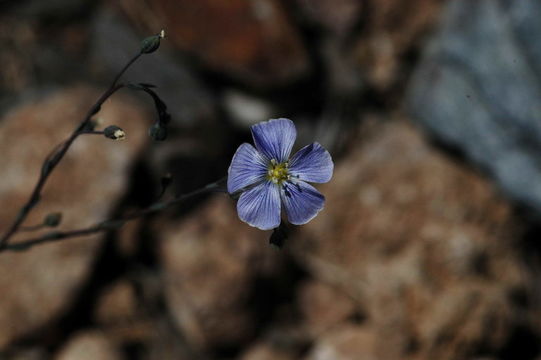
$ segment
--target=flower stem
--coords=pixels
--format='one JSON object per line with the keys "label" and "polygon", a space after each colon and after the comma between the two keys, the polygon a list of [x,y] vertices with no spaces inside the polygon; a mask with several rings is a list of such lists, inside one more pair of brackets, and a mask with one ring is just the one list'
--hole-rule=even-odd
{"label": "flower stem", "polygon": [[117,91],[123,87],[123,84],[118,84],[119,79],[125,72],[141,55],[141,52],[132,57],[115,77],[109,88],[104,92],[90,109],[82,121],[68,138],[64,142],[57,146],[45,160],[42,166],[40,176],[28,200],[25,204],[19,211],[17,216],[9,228],[0,239],[0,250],[4,249],[13,235],[19,230],[22,224],[26,219],[31,211],[39,202],[41,197],[41,193],[50,175],[67,152],[75,140],[81,135],[85,133],[85,129],[92,117],[100,110],[103,103]]}
{"label": "flower stem", "polygon": [[79,237],[117,229],[124,225],[126,222],[152,214],[166,209],[203,194],[207,193],[220,191],[222,186],[222,180],[220,180],[209,184],[201,188],[185,194],[180,195],[168,201],[160,202],[156,202],[147,207],[120,218],[108,220],[101,222],[85,228],[67,231],[53,231],[46,233],[41,236],[25,240],[12,244],[7,244],[0,249],[0,252],[13,251],[23,251],[40,244],[54,242],[65,239]]}

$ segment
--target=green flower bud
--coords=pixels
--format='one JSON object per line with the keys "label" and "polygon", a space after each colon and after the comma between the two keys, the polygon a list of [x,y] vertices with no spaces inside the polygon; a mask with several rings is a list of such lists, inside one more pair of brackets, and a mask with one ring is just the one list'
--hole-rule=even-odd
{"label": "green flower bud", "polygon": [[58,226],[61,222],[62,218],[62,214],[58,212],[54,213],[47,214],[43,222],[44,225],[50,227],[54,227]]}
{"label": "green flower bud", "polygon": [[163,29],[159,34],[148,37],[142,40],[141,45],[141,53],[146,54],[152,53],[158,49],[160,45],[160,40],[165,37],[165,33]]}
{"label": "green flower bud", "polygon": [[167,137],[167,127],[159,122],[155,122],[149,129],[149,135],[153,140],[158,141],[164,141]]}

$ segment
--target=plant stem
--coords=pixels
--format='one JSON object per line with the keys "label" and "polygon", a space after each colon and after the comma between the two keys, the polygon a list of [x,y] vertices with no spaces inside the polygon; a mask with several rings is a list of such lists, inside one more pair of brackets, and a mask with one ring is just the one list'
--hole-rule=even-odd
{"label": "plant stem", "polygon": [[185,194],[180,195],[169,201],[159,202],[154,203],[148,207],[137,211],[133,213],[120,218],[104,221],[85,228],[68,231],[51,231],[41,236],[25,240],[12,244],[8,244],[0,248],[0,252],[13,251],[23,251],[40,244],[55,242],[63,239],[79,237],[116,229],[120,228],[126,222],[152,214],[166,209],[202,194],[219,191],[222,185],[223,180],[208,184],[204,187]]}
{"label": "plant stem", "polygon": [[84,133],[84,130],[93,116],[99,111],[106,100],[125,85],[117,83],[125,71],[141,56],[140,52],[133,57],[127,63],[115,77],[109,88],[104,92],[90,109],[82,121],[68,138],[55,149],[45,160],[42,166],[40,176],[28,200],[20,210],[17,216],[11,225],[2,237],[0,237],[0,251],[6,247],[10,239],[20,228],[22,224],[26,219],[31,211],[39,202],[41,197],[41,193],[51,173],[62,159],[78,136]]}

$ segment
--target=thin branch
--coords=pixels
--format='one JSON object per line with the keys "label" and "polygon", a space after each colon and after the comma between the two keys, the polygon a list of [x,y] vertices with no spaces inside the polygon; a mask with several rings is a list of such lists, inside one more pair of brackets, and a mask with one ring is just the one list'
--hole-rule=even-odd
{"label": "thin branch", "polygon": [[141,52],[139,52],[124,66],[114,79],[112,83],[111,88],[117,85],[118,82],[121,77],[127,70],[143,53]]}
{"label": "thin branch", "polygon": [[78,136],[84,133],[92,117],[100,110],[103,103],[117,91],[123,87],[123,84],[118,84],[119,79],[132,64],[143,54],[139,52],[126,64],[116,76],[110,86],[100,97],[90,109],[82,121],[68,138],[58,146],[53,151],[45,160],[42,166],[40,176],[28,200],[20,210],[14,221],[3,236],[0,239],[0,251],[7,246],[10,239],[19,229],[31,211],[39,202],[41,197],[41,193],[50,175],[67,152]]}
{"label": "thin branch", "polygon": [[83,131],[85,132],[81,132],[81,135],[104,135],[104,131]]}
{"label": "thin branch", "polygon": [[185,194],[180,195],[169,201],[157,202],[146,208],[142,209],[120,218],[108,220],[101,222],[85,228],[67,231],[53,231],[46,233],[41,236],[24,240],[13,244],[8,244],[0,248],[0,252],[15,251],[22,251],[27,250],[32,247],[41,244],[59,241],[64,239],[73,238],[114,230],[119,228],[129,221],[147,216],[151,214],[159,212],[200,195],[207,193],[221,191],[223,179],[209,184],[204,187]]}

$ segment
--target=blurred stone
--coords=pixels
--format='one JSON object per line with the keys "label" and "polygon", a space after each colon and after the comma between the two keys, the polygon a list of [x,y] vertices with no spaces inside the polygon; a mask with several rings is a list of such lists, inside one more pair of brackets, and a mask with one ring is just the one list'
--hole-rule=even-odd
{"label": "blurred stone", "polygon": [[[84,2],[88,5],[89,1],[85,0],[68,1],[64,0],[55,0],[51,1],[27,1],[19,3],[10,9],[0,9],[0,42],[2,46],[0,57],[0,115],[6,110],[10,109],[14,103],[23,103],[30,93],[74,83],[81,80],[81,75],[87,72],[85,68],[87,55],[88,33],[83,22],[73,21],[74,17],[87,12]],[[64,11],[57,11],[57,6],[62,7]]]}
{"label": "blurred stone", "polygon": [[[135,255],[140,245],[140,240],[141,230],[145,220],[144,218],[142,219],[137,219],[129,222],[125,224],[122,228],[118,230],[118,236],[115,242],[115,245],[117,249],[122,256],[127,258],[131,257]],[[134,210],[135,212],[135,208],[126,211]]]}
{"label": "blurred stone", "polygon": [[133,286],[130,282],[124,280],[113,284],[106,288],[101,296],[96,308],[96,320],[100,323],[104,324],[119,323],[128,321],[135,317],[137,304],[137,300]]}
{"label": "blurred stone", "polygon": [[145,355],[142,359],[151,360],[171,359],[180,360],[194,360],[208,358],[199,353],[195,352],[188,344],[187,346],[185,339],[178,333],[178,329],[166,312],[163,317],[153,324],[152,331],[152,335],[146,344]]}
{"label": "blurred stone", "polygon": [[327,334],[319,341],[306,358],[306,360],[368,360],[389,359],[391,358],[378,356],[375,352],[375,345],[378,341],[376,333],[362,327],[354,326],[344,326]]}
{"label": "blurred stone", "polygon": [[271,105],[263,100],[234,90],[231,90],[224,93],[224,106],[229,115],[238,125],[246,128],[257,123],[268,120],[273,117],[273,110]]}
{"label": "blurred stone", "polygon": [[356,55],[363,73],[363,78],[372,86],[379,90],[387,90],[396,85],[404,83],[405,75],[410,74],[406,67],[411,65],[406,58],[420,49],[425,34],[436,24],[440,14],[443,1],[439,0],[412,0],[407,2],[399,0],[369,0],[362,9],[364,22],[363,26],[364,30],[357,39]]}
{"label": "blurred stone", "polygon": [[12,351],[9,355],[5,355],[0,352],[0,358],[8,360],[47,360],[51,358],[47,355],[47,351],[44,349],[28,347],[22,348],[24,349],[16,350]]}
{"label": "blurred stone", "polygon": [[308,331],[313,335],[317,335],[342,322],[355,315],[356,310],[354,301],[339,288],[335,288],[321,282],[312,281],[301,286],[298,294],[299,308],[305,319]]}
{"label": "blurred stone", "polygon": [[54,358],[56,360],[118,360],[123,359],[120,353],[108,340],[102,333],[95,331],[88,331],[76,335],[68,341]]}
{"label": "blurred stone", "polygon": [[[31,83],[33,75],[33,58],[28,56],[36,47],[37,38],[36,29],[28,23],[6,17],[1,19],[0,24],[0,41],[4,50],[0,52],[0,63],[2,63],[2,67],[0,67],[0,90],[3,94],[18,93],[24,90]],[[6,102],[0,98],[0,111],[12,105],[11,102]],[[17,37],[12,36],[16,33]]]}
{"label": "blurred stone", "polygon": [[162,0],[149,2],[139,1],[122,1],[125,13],[136,23],[146,23],[150,29],[159,26],[166,29],[166,36],[178,49],[194,55],[215,71],[222,72],[253,85],[267,86],[280,85],[297,79],[308,70],[308,62],[306,53],[296,30],[289,21],[283,5],[278,0],[231,0],[227,1],[215,0]]}
{"label": "blurred stone", "polygon": [[248,350],[239,357],[239,360],[292,360],[297,359],[297,357],[283,350],[279,349],[274,346],[270,344],[264,343],[258,343],[248,348]]}
{"label": "blurred stone", "polygon": [[[472,171],[459,165],[430,148],[416,131],[400,121],[363,127],[362,146],[358,146],[336,167],[333,180],[320,189],[326,197],[326,208],[313,221],[299,229],[299,238],[291,241],[297,258],[305,264],[313,276],[339,289],[353,298],[366,318],[362,323],[371,329],[367,335],[378,359],[464,359],[480,353],[495,354],[513,340],[515,332],[520,330],[524,337],[538,338],[539,329],[533,325],[540,311],[535,302],[524,301],[527,305],[516,301],[517,293],[528,299],[533,292],[533,277],[517,252],[518,238],[523,230],[508,204],[497,195],[488,182]],[[314,350],[314,359],[317,355],[321,350]]]}
{"label": "blurred stone", "polygon": [[[110,99],[98,115],[108,124],[116,124],[123,127],[128,135],[128,140],[121,142],[110,141],[101,136],[89,135],[79,138],[52,174],[44,189],[42,200],[32,212],[24,225],[40,224],[47,213],[62,212],[64,220],[56,230],[69,230],[85,227],[107,218],[128,185],[128,172],[135,158],[141,150],[146,139],[146,128],[149,122],[137,106],[119,95]],[[2,296],[0,311],[0,348],[4,347],[19,336],[28,333],[59,315],[72,300],[85,281],[100,243],[100,234],[87,237],[40,245],[21,253],[0,253],[0,272],[9,275],[0,277]],[[71,133],[99,95],[96,90],[80,87],[67,89],[37,102],[15,108],[0,122],[0,167],[2,171],[2,180],[0,184],[0,202],[9,206],[0,207],[0,228],[3,232],[14,219],[18,210],[28,198],[36,182],[45,156]],[[20,233],[13,238],[12,242],[41,235],[44,231]]]}
{"label": "blurred stone", "polygon": [[359,20],[363,9],[363,2],[358,0],[296,0],[304,14],[311,20],[321,25],[326,29],[337,35],[345,36],[350,32]]}
{"label": "blurred stone", "polygon": [[541,215],[541,167],[538,160],[541,155],[541,109],[539,101],[541,97],[541,45],[537,40],[541,34],[541,26],[538,20],[541,15],[541,3],[533,1],[519,2],[510,0],[500,1],[483,0],[477,1],[458,0],[448,3],[443,21],[438,33],[427,48],[425,56],[413,79],[408,101],[415,119],[440,140],[458,149],[469,159],[491,174],[506,194],[535,213],[539,219]]}
{"label": "blurred stone", "polygon": [[[124,279],[111,287],[110,291],[106,291],[99,303],[95,320],[104,335],[116,348],[124,350],[125,356],[130,359],[134,358],[138,359],[153,360],[169,359],[188,360],[203,358],[193,352],[179,333],[168,312],[164,309],[161,294],[156,294],[153,299],[143,299],[139,291],[145,292],[148,285],[146,281],[137,284],[137,299],[132,298],[134,288],[125,288],[128,284]],[[138,281],[143,270],[139,269],[138,274],[130,274],[136,276]],[[123,304],[127,304],[128,310],[124,310],[119,307]],[[105,305],[111,305],[113,309],[105,309]],[[133,303],[137,300],[137,304]]]}
{"label": "blurred stone", "polygon": [[174,319],[192,346],[197,349],[217,347],[240,346],[255,336],[257,315],[252,312],[249,303],[253,295],[251,286],[257,277],[268,276],[280,266],[280,253],[268,245],[268,238],[270,234],[251,227],[240,221],[236,213],[234,202],[227,196],[223,194],[212,198],[182,222],[176,221],[156,225],[156,233],[161,234],[160,255],[163,260],[166,298]]}

